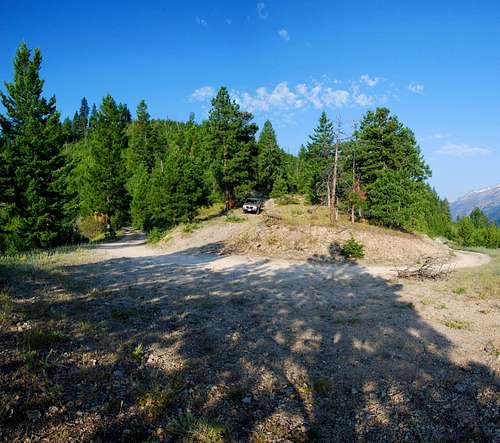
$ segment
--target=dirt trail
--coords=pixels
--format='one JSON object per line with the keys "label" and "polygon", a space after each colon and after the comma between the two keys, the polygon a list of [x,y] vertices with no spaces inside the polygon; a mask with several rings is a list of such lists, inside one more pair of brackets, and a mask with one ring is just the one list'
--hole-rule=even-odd
{"label": "dirt trail", "polygon": [[[363,266],[346,263],[342,264],[320,264],[309,263],[302,260],[295,260],[255,257],[240,255],[222,255],[216,254],[225,240],[240,229],[242,225],[234,224],[230,229],[222,230],[212,226],[206,227],[183,239],[178,239],[166,248],[148,246],[144,233],[129,231],[119,240],[100,244],[96,250],[110,258],[129,258],[150,257],[159,264],[165,264],[172,263],[193,265],[207,263],[206,257],[211,255],[210,269],[214,270],[227,269],[257,262],[264,264],[268,271],[284,269],[288,267],[302,265],[301,269],[307,274],[320,266],[323,270],[330,269],[335,274],[340,274],[350,278],[367,273],[373,276],[389,279],[396,276],[396,269],[392,266]],[[481,266],[488,263],[492,258],[484,254],[466,251],[455,251],[455,255],[444,266],[452,270],[457,269]]]}
{"label": "dirt trail", "polygon": [[[218,418],[231,434],[230,441],[309,441],[311,431],[315,441],[331,441],[331,435],[342,435],[342,441],[466,441],[472,434],[476,441],[497,441],[498,389],[496,382],[499,367],[498,300],[459,295],[438,285],[445,282],[387,280],[395,274],[389,266],[362,266],[358,264],[338,264],[216,253],[229,232],[240,230],[245,223],[223,221],[222,227],[204,223],[188,235],[179,229],[163,249],[146,245],[144,233],[130,231],[118,241],[99,244],[90,262],[69,266],[37,288],[55,288],[54,292],[43,293],[43,302],[52,301],[42,312],[61,312],[66,335],[75,336],[73,352],[61,353],[62,363],[50,368],[60,372],[54,379],[64,381],[64,398],[54,402],[69,409],[64,416],[44,419],[45,436],[55,435],[49,426],[68,422],[72,440],[127,441],[162,440],[165,423],[187,417]],[[450,263],[455,268],[478,266],[490,260],[485,255],[458,251]],[[158,392],[172,393],[174,401],[162,406],[156,419],[149,412],[151,403],[156,409]],[[20,338],[11,337],[11,349],[17,348]],[[16,366],[3,363],[2,367],[18,373]],[[120,408],[110,409],[110,399],[115,399]],[[130,434],[135,429],[145,430],[140,434]]]}

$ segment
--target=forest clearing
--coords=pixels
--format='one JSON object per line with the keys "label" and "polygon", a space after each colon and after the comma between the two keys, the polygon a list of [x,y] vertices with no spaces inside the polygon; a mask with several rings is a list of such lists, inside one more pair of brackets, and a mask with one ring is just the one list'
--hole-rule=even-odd
{"label": "forest clearing", "polygon": [[0,137],[0,443],[354,443],[419,442],[500,443],[500,134],[498,126],[500,6],[497,2],[384,2],[197,1],[183,2],[39,2],[0,0]]}
{"label": "forest clearing", "polygon": [[2,441],[42,440],[61,441],[330,441],[332,435],[341,433],[343,441],[379,439],[404,441],[469,438],[478,442],[497,439],[498,395],[495,385],[499,367],[498,315],[499,311],[499,256],[475,263],[483,267],[454,271],[445,279],[434,281],[402,280],[389,272],[394,266],[365,266],[353,263],[326,263],[224,253],[224,243],[265,222],[265,213],[246,216],[246,221],[227,221],[228,214],[210,219],[199,227],[180,230],[154,247],[147,244],[142,233],[131,231],[118,240],[67,253],[29,257],[9,264],[9,275],[2,274],[1,401]]}

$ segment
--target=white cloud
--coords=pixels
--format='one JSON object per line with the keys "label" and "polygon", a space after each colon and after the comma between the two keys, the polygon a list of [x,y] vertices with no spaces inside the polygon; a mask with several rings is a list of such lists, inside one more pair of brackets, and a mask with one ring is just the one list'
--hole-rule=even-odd
{"label": "white cloud", "polygon": [[305,84],[300,84],[296,86],[296,90],[306,98],[309,102],[313,104],[315,108],[320,108],[324,105],[321,100],[320,95],[322,88],[321,84],[316,83],[309,87]]}
{"label": "white cloud", "polygon": [[447,143],[438,149],[436,152],[443,155],[458,157],[462,157],[478,155],[486,155],[491,153],[492,151],[490,148],[474,146],[474,145],[465,144]]}
{"label": "white cloud", "polygon": [[365,84],[370,87],[372,87],[376,85],[380,82],[381,79],[378,77],[371,78],[368,74],[365,74],[360,76],[360,80]]}
{"label": "white cloud", "polygon": [[349,92],[344,90],[334,90],[331,88],[326,88],[321,98],[322,98],[323,102],[326,106],[339,108],[345,106],[349,99]]}
{"label": "white cloud", "polygon": [[266,6],[264,2],[258,2],[256,6],[258,17],[263,20],[267,19],[268,15],[268,12],[264,9],[266,9]]}
{"label": "white cloud", "polygon": [[373,97],[362,92],[361,91],[359,84],[356,82],[351,82],[352,96],[354,103],[362,107],[370,106],[374,103],[374,99]]}
{"label": "white cloud", "polygon": [[211,98],[215,95],[215,89],[211,86],[205,86],[197,89],[191,94],[190,99],[193,101],[205,101]]}
{"label": "white cloud", "polygon": [[290,90],[286,81],[284,81],[277,84],[270,93],[265,87],[260,87],[256,89],[255,94],[251,94],[246,92],[241,93],[236,91],[231,94],[238,103],[239,103],[241,107],[251,112],[258,111],[268,111],[274,108],[285,110],[296,109],[303,107],[306,103],[306,101],[300,98],[299,95]]}
{"label": "white cloud", "polygon": [[290,36],[287,30],[286,29],[282,29],[278,31],[279,36],[284,40],[286,41],[290,41]]}
{"label": "white cloud", "polygon": [[208,23],[207,22],[207,21],[202,18],[201,18],[197,16],[195,18],[195,22],[199,25],[205,27],[206,27]]}
{"label": "white cloud", "polygon": [[312,105],[315,109],[320,109],[324,107],[336,108],[340,108],[348,105],[350,98],[350,94],[347,90],[335,89],[313,80],[310,84],[303,83],[297,84],[294,88],[289,87],[288,82],[284,81],[279,83],[270,91],[265,87],[260,87],[255,90],[255,93],[241,92],[232,92],[232,95],[241,107],[251,112],[258,111],[268,112],[277,109],[290,111],[304,108],[308,105]]}
{"label": "white cloud", "polygon": [[354,99],[355,103],[362,107],[371,106],[374,102],[374,101],[373,97],[367,95],[362,93],[359,94],[355,95],[354,94]]}
{"label": "white cloud", "polygon": [[418,94],[422,94],[424,91],[424,85],[420,83],[411,83],[408,85],[408,89],[412,92]]}
{"label": "white cloud", "polygon": [[[365,107],[385,102],[393,97],[386,91],[381,91],[376,95],[368,94],[366,89],[370,87],[360,80],[350,81],[343,81],[324,75],[318,79],[291,85],[288,81],[282,81],[272,86],[261,86],[252,91],[230,91],[232,98],[244,109],[251,112],[278,113],[280,118],[292,118],[295,111],[308,108],[320,109],[325,108],[337,109],[348,107]],[[194,91],[190,97],[191,101],[206,102],[215,95],[215,89],[211,86],[204,86]],[[350,83],[350,87],[338,85]]]}

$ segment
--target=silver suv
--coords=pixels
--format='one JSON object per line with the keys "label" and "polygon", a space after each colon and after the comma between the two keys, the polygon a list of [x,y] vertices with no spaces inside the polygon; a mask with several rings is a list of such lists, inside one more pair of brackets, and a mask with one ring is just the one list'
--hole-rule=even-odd
{"label": "silver suv", "polygon": [[247,198],[244,203],[242,208],[244,213],[253,213],[258,214],[262,211],[263,201],[257,198]]}

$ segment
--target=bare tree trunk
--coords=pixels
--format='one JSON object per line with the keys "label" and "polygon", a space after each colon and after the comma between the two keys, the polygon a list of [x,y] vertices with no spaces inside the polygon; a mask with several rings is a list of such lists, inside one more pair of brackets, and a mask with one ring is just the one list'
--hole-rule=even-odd
{"label": "bare tree trunk", "polygon": [[328,175],[327,184],[327,202],[328,208],[331,208],[332,206],[331,192],[330,179],[330,174]]}
{"label": "bare tree trunk", "polygon": [[[351,208],[351,222],[354,223],[355,221],[355,204],[354,200],[355,194],[359,188],[357,185],[355,172],[356,162],[356,144],[355,140],[351,148],[353,149],[352,154],[352,185]],[[353,136],[354,138],[357,131],[357,126],[355,121],[353,121]]]}
{"label": "bare tree trunk", "polygon": [[332,186],[331,193],[332,191],[331,202],[332,200],[331,213],[331,220],[334,224],[338,219],[338,213],[336,209],[336,197],[337,175],[338,156],[339,144],[339,138],[338,136],[335,145],[335,153],[333,169]]}
{"label": "bare tree trunk", "polygon": [[351,198],[351,222],[354,223],[355,221],[355,210],[354,197],[356,190],[355,166],[355,146],[353,149],[352,174],[352,192],[353,194]]}

